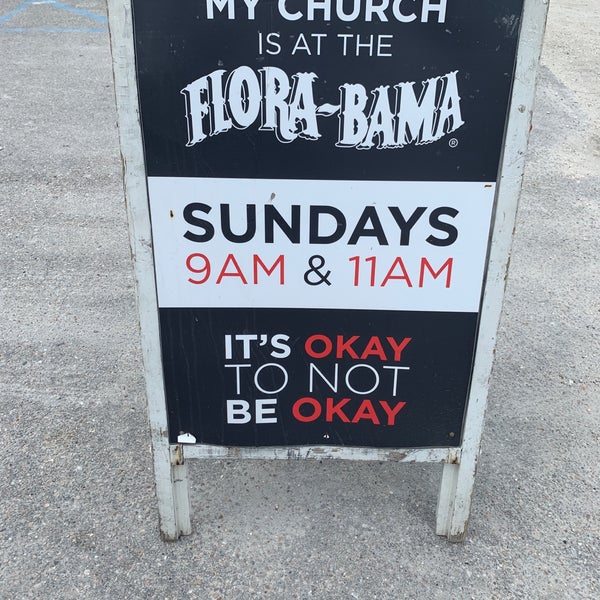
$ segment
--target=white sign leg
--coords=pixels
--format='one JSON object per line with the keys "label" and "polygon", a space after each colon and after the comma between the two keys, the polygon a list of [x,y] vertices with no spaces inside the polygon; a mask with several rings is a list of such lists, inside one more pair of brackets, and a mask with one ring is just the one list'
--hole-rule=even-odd
{"label": "white sign leg", "polygon": [[545,28],[549,0],[526,0],[521,28],[513,92],[501,168],[501,177],[497,191],[497,199],[480,322],[470,395],[464,428],[465,434],[458,464],[445,464],[438,502],[436,532],[455,542],[464,540],[469,517],[476,469],[493,360],[498,326],[500,319],[512,240],[524,168],[528,138],[532,123],[535,83]]}
{"label": "white sign leg", "polygon": [[437,535],[444,536],[448,535],[456,491],[456,486],[458,477],[459,465],[446,463],[443,468],[442,479],[438,499],[437,511],[436,530]]}
{"label": "white sign leg", "polygon": [[119,117],[119,130],[130,238],[137,289],[141,336],[148,408],[154,460],[154,469],[162,539],[170,541],[191,533],[190,514],[187,475],[181,446],[169,445],[167,435],[168,431],[160,350],[156,292],[146,182],[137,99],[131,11],[129,2],[121,0],[108,0],[109,18],[117,110]]}

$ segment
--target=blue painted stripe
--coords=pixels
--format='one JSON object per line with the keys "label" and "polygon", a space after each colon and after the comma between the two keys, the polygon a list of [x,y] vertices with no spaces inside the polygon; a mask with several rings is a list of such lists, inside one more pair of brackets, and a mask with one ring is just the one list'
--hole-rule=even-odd
{"label": "blue painted stripe", "polygon": [[4,27],[0,27],[0,34],[5,33],[20,33],[37,32],[66,33],[102,33],[107,31],[107,28],[72,28],[50,27],[32,27],[26,28]]}
{"label": "blue painted stripe", "polygon": [[19,13],[26,9],[31,4],[32,0],[28,0],[11,11],[1,16],[0,17],[0,23],[6,22]]}
{"label": "blue painted stripe", "polygon": [[73,7],[67,4],[54,0],[47,0],[47,3],[52,5],[58,8],[66,11],[104,24],[107,23],[107,18],[103,16],[92,13],[86,10]]}
{"label": "blue painted stripe", "polygon": [[[27,9],[33,4],[46,4],[96,22],[106,24],[108,19],[104,16],[95,14],[86,10],[77,8],[55,0],[27,0],[10,11],[0,17],[0,24],[5,23],[21,12]],[[26,31],[27,30],[37,30],[42,31],[53,30],[70,31],[70,28],[12,28],[13,32],[19,29]],[[77,29],[77,31],[88,31],[85,27],[84,29]],[[94,28],[89,31],[99,31]]]}

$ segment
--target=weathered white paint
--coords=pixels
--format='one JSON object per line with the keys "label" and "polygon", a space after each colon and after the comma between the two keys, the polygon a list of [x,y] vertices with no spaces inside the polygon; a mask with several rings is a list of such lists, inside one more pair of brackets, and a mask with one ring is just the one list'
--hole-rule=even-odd
{"label": "weathered white paint", "polygon": [[192,533],[190,516],[191,510],[187,472],[187,468],[184,460],[183,447],[180,445],[170,445],[171,471],[171,486],[172,486],[177,527],[177,537],[180,535],[188,535]]}
{"label": "weathered white paint", "polygon": [[[182,478],[182,472],[175,473],[171,459],[167,433],[166,408],[159,343],[159,329],[145,170],[138,107],[130,0],[108,0],[109,21],[121,152],[131,247],[136,281],[147,398],[152,444],[161,533],[164,540],[176,540],[179,536],[191,532],[189,512],[177,510],[186,503],[182,497],[187,497],[187,481]],[[176,491],[173,484],[174,480],[180,481]]]}
{"label": "weathered white paint", "polygon": [[443,468],[441,484],[438,499],[437,510],[436,533],[441,536],[447,536],[449,529],[454,498],[456,491],[456,487],[459,468],[459,464],[446,463]]}
{"label": "weathered white paint", "polygon": [[[525,156],[532,119],[536,75],[541,51],[549,0],[525,0],[517,58],[515,78],[501,165],[501,171],[483,299],[472,381],[464,427],[464,433],[460,466],[456,474],[453,469],[445,471],[438,506],[437,529],[451,541],[463,541],[469,518],[474,483],[495,346],[503,299],[517,209],[525,163]],[[453,494],[447,490],[451,484],[456,489]]]}
{"label": "weathered white paint", "polygon": [[206,445],[192,445],[183,447],[186,458],[207,458],[211,459],[224,458],[231,459],[235,458],[252,459],[338,459],[364,461],[388,461],[408,463],[421,462],[434,463],[457,462],[460,454],[458,448],[400,449],[356,448],[348,447],[321,447],[307,446],[285,447],[226,447]]}

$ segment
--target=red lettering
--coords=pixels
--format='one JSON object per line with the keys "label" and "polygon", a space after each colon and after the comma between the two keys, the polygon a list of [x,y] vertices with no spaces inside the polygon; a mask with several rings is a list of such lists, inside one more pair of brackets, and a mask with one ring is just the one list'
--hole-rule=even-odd
{"label": "red lettering", "polygon": [[364,359],[373,355],[378,356],[382,360],[388,360],[380,340],[378,336],[372,336],[366,346],[363,352],[359,358]]}
{"label": "red lettering", "polygon": [[341,335],[337,335],[337,341],[336,358],[343,358],[344,352],[347,352],[350,357],[355,359],[359,358],[357,354],[352,347],[352,344],[358,340],[360,336],[353,336],[344,341],[344,337]]}
{"label": "red lettering", "polygon": [[352,418],[352,423],[356,423],[362,419],[366,419],[371,420],[374,424],[379,425],[380,421],[376,413],[371,400],[367,399],[363,400],[356,413],[353,419]]}
{"label": "red lettering", "polygon": [[[209,259],[204,254],[198,253],[193,253],[188,256],[186,260],[186,268],[193,273],[201,275],[200,279],[195,279],[189,278],[188,281],[194,284],[203,284],[209,279],[211,272],[211,267]],[[192,265],[192,260],[197,258],[201,260],[200,267]]]}
{"label": "red lettering", "polygon": [[[299,421],[304,422],[310,422],[314,421],[320,417],[322,410],[321,404],[315,399],[310,397],[304,397],[299,399],[293,404],[292,409],[292,413],[295,418]],[[300,411],[301,406],[308,405],[312,406],[313,410],[312,414],[307,415],[303,415]]]}
{"label": "red lettering", "polygon": [[280,255],[270,268],[266,266],[266,265],[257,254],[253,255],[254,283],[254,284],[258,284],[258,267],[260,266],[267,276],[269,276],[274,272],[277,267],[279,267],[279,284],[284,286],[284,255]]}
{"label": "red lettering", "polygon": [[[240,267],[233,254],[229,254],[226,259],[222,269],[215,283],[219,285],[224,277],[239,277],[244,284],[247,285],[247,281]],[[234,268],[233,272],[227,272],[227,269],[231,262]]]}
{"label": "red lettering", "polygon": [[[413,286],[409,276],[401,257],[396,257],[396,258],[392,265],[388,271],[381,285],[382,288],[387,284],[389,280],[395,279],[400,280],[405,280],[409,288]],[[398,266],[402,273],[401,275],[394,275],[393,272]]]}
{"label": "red lettering", "polygon": [[449,288],[451,283],[451,279],[453,262],[453,258],[448,258],[446,262],[440,267],[438,271],[434,271],[433,268],[429,262],[426,257],[422,257],[421,262],[419,282],[419,287],[423,287],[423,285],[425,274],[425,269],[427,269],[432,276],[434,280],[441,275],[444,270],[447,270],[445,287]]}
{"label": "red lettering", "polygon": [[406,402],[398,402],[393,409],[391,408],[387,401],[378,401],[386,413],[388,418],[387,421],[387,425],[391,426],[395,425],[395,417],[406,404]]}
{"label": "red lettering", "polygon": [[[310,397],[301,397],[292,406],[292,413],[295,419],[303,423],[313,422],[320,418],[324,413],[325,421],[329,423],[334,422],[336,418],[343,423],[350,423],[355,424],[365,420],[371,421],[374,425],[382,425],[381,421],[374,404],[370,399],[362,400],[351,421],[344,409],[351,402],[351,398],[343,398],[337,401],[332,397],[328,397],[324,403],[325,411],[323,411],[323,405],[317,399]],[[388,401],[380,400],[378,402],[386,417],[386,426],[392,426],[396,425],[396,417],[405,406],[407,402],[398,402],[392,407]]]}
{"label": "red lettering", "polygon": [[394,351],[394,360],[398,362],[401,360],[401,354],[403,349],[411,342],[412,338],[407,338],[409,337],[404,338],[400,344],[397,343],[393,337],[387,337],[386,339]]}
{"label": "red lettering", "polygon": [[326,422],[332,422],[334,416],[338,416],[341,421],[348,424],[350,420],[347,416],[342,409],[346,404],[350,402],[350,398],[345,398],[336,403],[335,403],[333,398],[329,397],[326,401]]}
{"label": "red lettering", "polygon": [[[308,355],[314,358],[323,358],[327,356],[331,353],[333,345],[331,341],[326,335],[316,334],[311,336],[306,340],[305,345],[305,350]],[[323,351],[319,352],[314,350],[313,346],[314,342],[323,342],[324,347]]]}

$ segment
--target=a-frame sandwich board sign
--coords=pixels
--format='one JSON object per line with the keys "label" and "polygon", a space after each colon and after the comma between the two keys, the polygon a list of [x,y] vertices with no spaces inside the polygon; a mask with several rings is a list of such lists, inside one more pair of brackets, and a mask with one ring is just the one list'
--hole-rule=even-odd
{"label": "a-frame sandwich board sign", "polygon": [[535,78],[547,12],[546,0],[429,0],[384,2],[292,0],[108,0],[124,180],[136,279],[161,531],[166,540],[191,532],[185,458],[332,458],[444,463],[435,530],[455,542],[463,538],[468,520],[495,343],[532,112]]}

